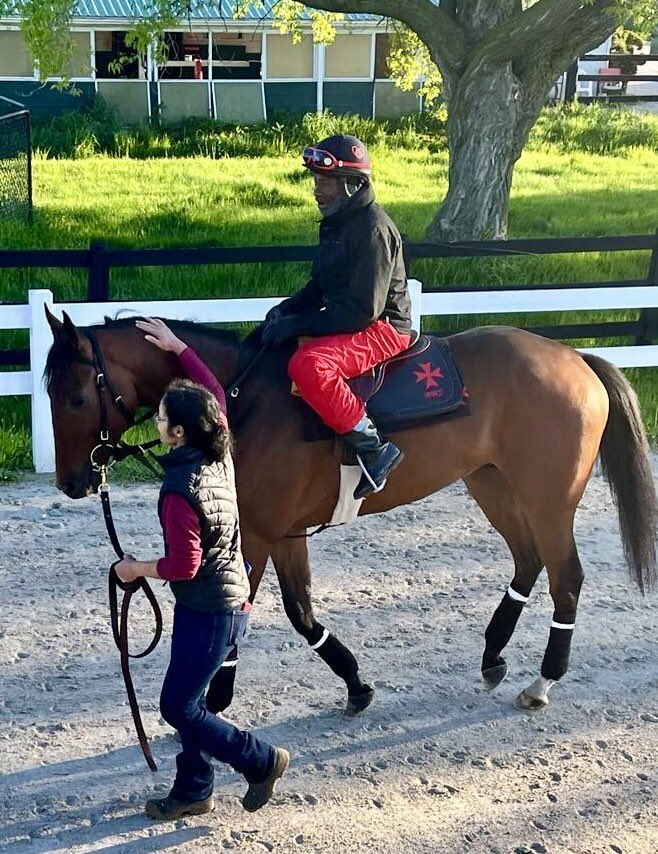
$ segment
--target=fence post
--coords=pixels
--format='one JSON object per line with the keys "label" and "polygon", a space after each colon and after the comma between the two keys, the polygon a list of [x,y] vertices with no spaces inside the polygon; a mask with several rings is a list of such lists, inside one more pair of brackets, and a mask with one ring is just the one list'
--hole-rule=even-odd
{"label": "fence post", "polygon": [[412,329],[421,332],[422,312],[422,283],[415,279],[409,279],[408,284],[409,293],[411,304],[411,313]]}
{"label": "fence post", "polygon": [[92,302],[105,302],[109,300],[110,278],[110,269],[107,254],[107,247],[103,242],[97,241],[92,241],[89,248],[90,258],[88,276],[87,297],[87,301]]}
{"label": "fence post", "polygon": [[578,73],[579,69],[579,63],[576,59],[569,67],[565,73],[563,102],[573,102],[576,98]]}
{"label": "fence post", "polygon": [[658,337],[658,230],[656,230],[649,266],[647,280],[647,284],[656,288],[656,308],[642,309],[640,313],[640,322],[641,326],[640,331],[635,340],[635,345],[641,345],[652,344]]}
{"label": "fence post", "polygon": [[55,452],[50,403],[43,382],[43,372],[48,351],[52,343],[52,334],[45,315],[44,305],[53,310],[53,293],[45,288],[38,290],[29,290],[28,301],[30,312],[30,369],[32,388],[31,406],[32,446],[33,466],[38,473],[55,471]]}

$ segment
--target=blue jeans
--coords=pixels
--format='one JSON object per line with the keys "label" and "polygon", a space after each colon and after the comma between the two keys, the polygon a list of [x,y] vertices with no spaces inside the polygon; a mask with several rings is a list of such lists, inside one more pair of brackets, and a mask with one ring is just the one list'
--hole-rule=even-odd
{"label": "blue jeans", "polygon": [[185,802],[204,800],[212,794],[214,774],[211,758],[227,763],[251,782],[259,782],[267,776],[273,763],[274,751],[270,745],[209,712],[205,703],[205,693],[211,679],[230,653],[237,648],[245,635],[249,616],[248,611],[206,613],[195,611],[177,602],[175,606],[170,661],[161,692],[160,707],[163,718],[180,733],[182,751],[176,756],[177,774],[170,796]]}

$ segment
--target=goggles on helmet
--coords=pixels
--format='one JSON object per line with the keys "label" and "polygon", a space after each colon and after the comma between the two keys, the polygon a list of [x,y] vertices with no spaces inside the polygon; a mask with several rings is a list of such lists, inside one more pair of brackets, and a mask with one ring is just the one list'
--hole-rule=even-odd
{"label": "goggles on helmet", "polygon": [[311,146],[303,150],[302,158],[305,166],[328,172],[332,171],[338,168],[352,168],[365,171],[370,169],[370,163],[362,161],[358,162],[346,161],[337,159],[331,152]]}

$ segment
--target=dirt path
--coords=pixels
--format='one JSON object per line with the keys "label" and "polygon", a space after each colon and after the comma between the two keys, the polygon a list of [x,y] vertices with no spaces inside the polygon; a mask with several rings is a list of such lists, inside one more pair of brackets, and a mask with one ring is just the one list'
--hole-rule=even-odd
{"label": "dirt path", "polygon": [[[107,618],[105,572],[111,558],[97,501],[68,502],[40,478],[0,488],[0,686],[0,852],[249,852],[376,852],[382,854],[549,852],[651,854],[658,851],[658,596],[642,599],[626,582],[613,504],[601,477],[591,483],[578,518],[577,536],[586,575],[569,676],[553,690],[550,708],[533,718],[514,711],[510,701],[537,675],[553,611],[542,575],[509,649],[510,676],[493,695],[483,691],[478,678],[484,629],[512,574],[508,552],[461,486],[413,506],[326,533],[312,541],[315,600],[319,619],[351,646],[377,690],[375,702],[362,718],[347,721],[341,714],[344,698],[338,682],[290,628],[281,608],[273,572],[267,570],[240,669],[233,719],[292,751],[293,763],[275,800],[258,815],[243,813],[238,800],[245,786],[234,774],[218,770],[216,812],[210,817],[153,825],[141,813],[145,796],[169,791],[177,746],[168,727],[159,721],[157,698],[167,659],[167,642],[132,670],[160,772],[151,775],[136,744]],[[160,548],[153,487],[112,490],[117,522],[124,545],[140,557],[154,556]],[[148,636],[149,620],[136,609],[133,632],[135,644]],[[158,587],[168,633],[171,621],[171,593]]]}

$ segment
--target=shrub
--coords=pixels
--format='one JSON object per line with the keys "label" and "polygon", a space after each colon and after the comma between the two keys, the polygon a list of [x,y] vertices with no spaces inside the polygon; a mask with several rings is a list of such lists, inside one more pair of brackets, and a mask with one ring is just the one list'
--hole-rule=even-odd
{"label": "shrub", "polygon": [[622,106],[598,104],[585,105],[568,104],[545,108],[530,135],[530,146],[536,148],[554,145],[565,151],[578,151],[594,154],[622,154],[630,148],[645,147],[658,151],[658,116],[634,112]]}
{"label": "shrub", "polygon": [[[121,128],[115,116],[98,97],[89,107],[63,113],[53,118],[34,122],[33,144],[36,151],[47,158],[82,158],[100,154],[138,159],[174,157],[257,157],[299,153],[305,145],[337,133],[353,133],[369,147],[385,146],[390,149],[424,150],[433,153],[447,148],[445,120],[426,114],[408,116],[393,120],[375,120],[355,115],[335,115],[328,111],[296,117],[280,115],[267,124],[245,125],[226,124],[206,119],[189,120],[172,127],[152,126],[130,130]],[[579,151],[595,154],[616,154],[642,146],[658,151],[658,117],[634,112],[611,105],[584,105],[570,104],[545,108],[531,133],[529,147],[534,149],[555,146],[564,151]]]}

